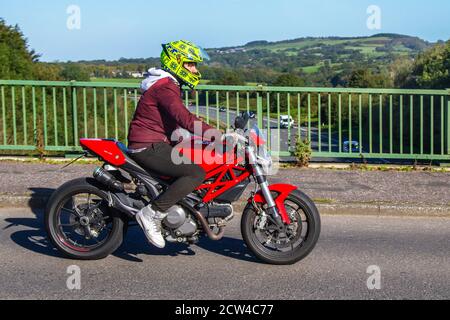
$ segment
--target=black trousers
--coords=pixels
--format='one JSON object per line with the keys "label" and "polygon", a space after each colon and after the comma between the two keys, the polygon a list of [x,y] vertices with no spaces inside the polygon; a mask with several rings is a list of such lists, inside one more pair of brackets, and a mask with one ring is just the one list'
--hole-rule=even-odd
{"label": "black trousers", "polygon": [[155,143],[150,147],[141,152],[130,155],[132,159],[138,163],[143,169],[152,171],[159,175],[168,177],[177,178],[168,188],[165,192],[160,195],[152,204],[152,208],[161,212],[165,212],[179,201],[192,192],[204,182],[206,174],[203,168],[195,164],[175,164],[171,157],[173,148],[169,145],[165,143]]}

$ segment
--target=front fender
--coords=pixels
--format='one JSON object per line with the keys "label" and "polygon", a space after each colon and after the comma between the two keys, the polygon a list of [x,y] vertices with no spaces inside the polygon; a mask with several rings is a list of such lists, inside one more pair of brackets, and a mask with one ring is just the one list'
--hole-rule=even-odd
{"label": "front fender", "polygon": [[[274,199],[275,203],[284,223],[286,224],[290,224],[291,220],[286,210],[284,203],[288,196],[294,191],[298,189],[296,186],[285,184],[276,184],[269,186],[269,190],[276,193],[278,195]],[[248,203],[252,203],[253,199],[257,203],[262,204],[266,204],[266,200],[263,195],[261,190],[253,198],[249,198]]]}

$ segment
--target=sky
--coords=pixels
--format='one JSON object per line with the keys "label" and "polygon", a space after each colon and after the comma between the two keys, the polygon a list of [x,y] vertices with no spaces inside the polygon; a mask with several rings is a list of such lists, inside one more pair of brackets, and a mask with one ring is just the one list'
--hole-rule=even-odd
{"label": "sky", "polygon": [[[191,1],[171,0],[113,0],[70,0],[0,0],[0,16],[10,25],[18,24],[28,40],[31,48],[42,54],[41,61],[70,61],[101,59],[114,60],[122,57],[131,58],[159,57],[162,43],[185,38],[205,48],[212,48],[243,45],[248,42],[258,40],[278,41],[310,36],[364,36],[379,33],[398,33],[416,36],[431,42],[450,39],[450,1],[446,0],[281,0],[195,0]],[[367,23],[374,14],[366,12],[371,4],[379,7],[381,29],[369,29]]]}

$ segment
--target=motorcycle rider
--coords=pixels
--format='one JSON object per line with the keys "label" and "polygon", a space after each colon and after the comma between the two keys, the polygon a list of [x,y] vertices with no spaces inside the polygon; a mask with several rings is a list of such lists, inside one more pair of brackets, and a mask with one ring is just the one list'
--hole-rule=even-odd
{"label": "motorcycle rider", "polygon": [[[142,95],[130,125],[128,137],[130,156],[142,167],[161,176],[166,176],[177,179],[153,203],[139,211],[136,216],[136,220],[142,228],[149,242],[159,248],[165,248],[165,241],[161,231],[161,222],[166,216],[165,212],[179,201],[197,188],[204,181],[206,173],[198,164],[175,164],[171,157],[172,153],[171,138],[173,132],[180,127],[194,134],[194,122],[200,122],[203,134],[208,130],[216,130],[191,113],[183,103],[181,87],[185,85],[192,89],[196,88],[202,76],[197,69],[197,64],[208,58],[203,49],[188,41],[180,40],[161,45],[163,49],[161,56],[161,69],[149,69],[149,75],[141,84]],[[221,132],[216,133],[221,137]]]}

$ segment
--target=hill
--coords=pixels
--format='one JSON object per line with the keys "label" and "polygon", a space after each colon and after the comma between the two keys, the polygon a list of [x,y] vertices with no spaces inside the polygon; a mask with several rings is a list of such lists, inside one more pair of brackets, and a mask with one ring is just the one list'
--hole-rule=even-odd
{"label": "hill", "polygon": [[[273,42],[263,40],[253,41],[241,46],[205,49],[211,55],[211,60],[200,67],[203,77],[213,83],[230,84],[259,83],[273,84],[275,79],[282,74],[291,73],[304,79],[305,85],[314,86],[346,86],[353,71],[363,69],[370,70],[377,74],[388,74],[390,66],[400,58],[409,60],[433,45],[419,38],[405,35],[384,33],[366,37],[309,37]],[[98,78],[126,78],[136,71],[142,74],[150,67],[159,66],[159,58],[122,58],[116,61],[109,61],[101,60],[76,62],[88,70],[91,75]]]}
{"label": "hill", "polygon": [[330,66],[337,70],[348,67],[348,64],[379,64],[384,65],[392,62],[397,56],[407,56],[414,57],[425,49],[431,46],[431,44],[419,38],[395,34],[378,34],[368,37],[333,37],[317,38],[309,37],[276,42],[260,41],[253,41],[242,46],[212,49],[207,50],[211,56],[211,66],[234,68],[260,68],[268,67],[281,72],[295,72],[316,73],[327,61]]}

